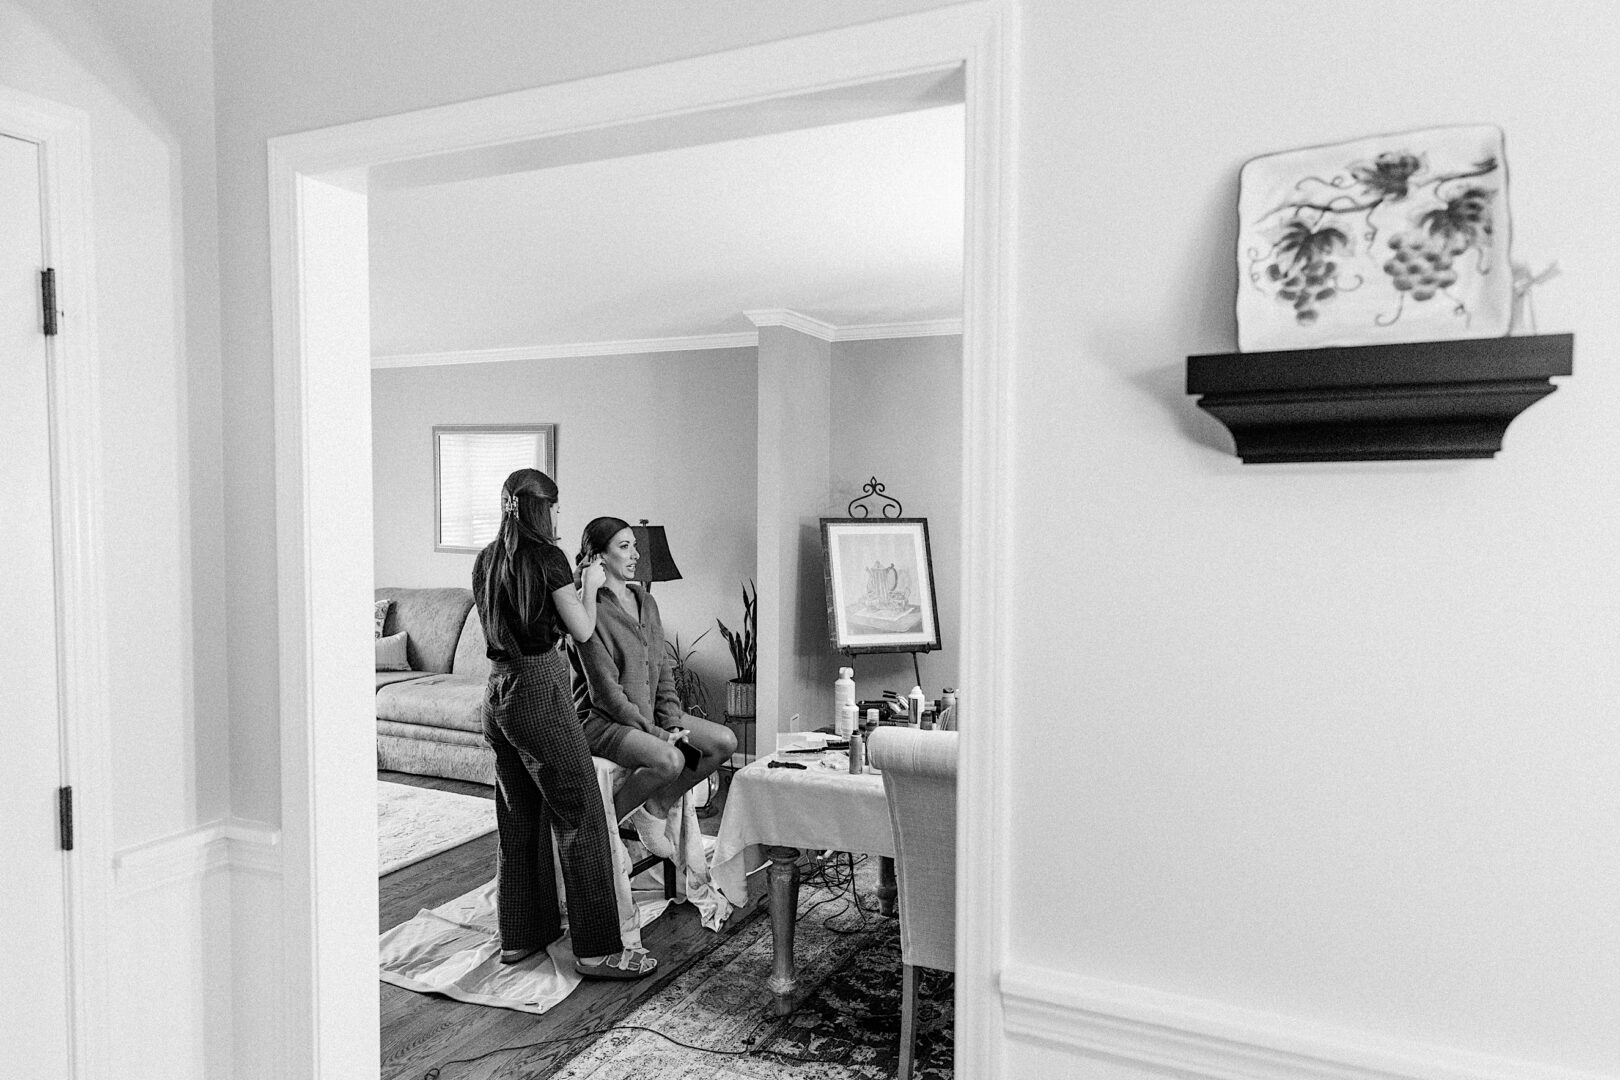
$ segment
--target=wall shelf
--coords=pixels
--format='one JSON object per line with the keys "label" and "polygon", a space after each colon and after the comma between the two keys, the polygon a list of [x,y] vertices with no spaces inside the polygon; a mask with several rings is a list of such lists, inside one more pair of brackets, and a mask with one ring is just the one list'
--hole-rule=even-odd
{"label": "wall shelf", "polygon": [[1201,395],[1196,403],[1228,428],[1244,463],[1487,458],[1499,451],[1506,428],[1521,412],[1556,389],[1549,379],[1572,374],[1573,335],[1555,334],[1265,352],[1199,355],[1187,357],[1187,394]]}

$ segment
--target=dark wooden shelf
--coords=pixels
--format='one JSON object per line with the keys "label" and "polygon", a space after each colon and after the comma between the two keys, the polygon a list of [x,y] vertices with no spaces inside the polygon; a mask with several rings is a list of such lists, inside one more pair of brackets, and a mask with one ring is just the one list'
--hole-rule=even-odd
{"label": "dark wooden shelf", "polygon": [[1199,355],[1187,358],[1187,394],[1201,395],[1197,404],[1229,428],[1243,463],[1488,458],[1500,450],[1505,429],[1522,411],[1556,389],[1549,379],[1572,374],[1573,335],[1556,334],[1266,352]]}

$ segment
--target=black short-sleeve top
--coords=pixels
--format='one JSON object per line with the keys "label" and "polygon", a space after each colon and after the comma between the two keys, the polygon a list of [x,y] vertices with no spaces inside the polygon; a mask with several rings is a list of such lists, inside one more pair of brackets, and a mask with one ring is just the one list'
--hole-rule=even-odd
{"label": "black short-sleeve top", "polygon": [[472,587],[487,641],[486,655],[492,660],[508,660],[523,656],[538,655],[555,648],[566,632],[551,594],[557,589],[573,584],[573,571],[565,554],[553,544],[521,543],[514,554],[515,574],[526,575],[540,587],[535,619],[526,624],[520,617],[516,601],[509,587],[501,591],[495,612],[484,610],[484,590],[494,546],[493,542],[479,553],[474,563]]}

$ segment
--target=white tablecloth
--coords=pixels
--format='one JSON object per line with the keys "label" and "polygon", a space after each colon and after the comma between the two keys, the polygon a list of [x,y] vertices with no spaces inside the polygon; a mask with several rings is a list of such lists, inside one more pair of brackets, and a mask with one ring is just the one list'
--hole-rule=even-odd
{"label": "white tablecloth", "polygon": [[[821,754],[778,754],[756,760],[734,774],[726,800],[721,827],[711,855],[711,880],[734,906],[747,903],[746,854],[750,845],[778,845],[814,850],[834,850],[893,857],[896,849],[881,776],[873,772],[850,775],[845,751],[828,751]],[[803,763],[804,770],[767,767],[772,759]]]}

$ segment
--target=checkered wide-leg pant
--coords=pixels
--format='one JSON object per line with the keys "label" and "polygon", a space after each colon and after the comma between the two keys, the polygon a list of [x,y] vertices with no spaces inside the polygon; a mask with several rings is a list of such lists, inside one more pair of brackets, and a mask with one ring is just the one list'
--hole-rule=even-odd
{"label": "checkered wide-leg pant", "polygon": [[493,661],[485,695],[485,734],[496,755],[498,918],[503,949],[543,948],[562,935],[561,908],[556,894],[552,850],[554,832],[567,901],[568,921],[574,955],[582,957],[614,954],[622,948],[613,878],[614,871],[605,811],[585,736],[572,703],[568,662],[559,649],[513,661]]}

